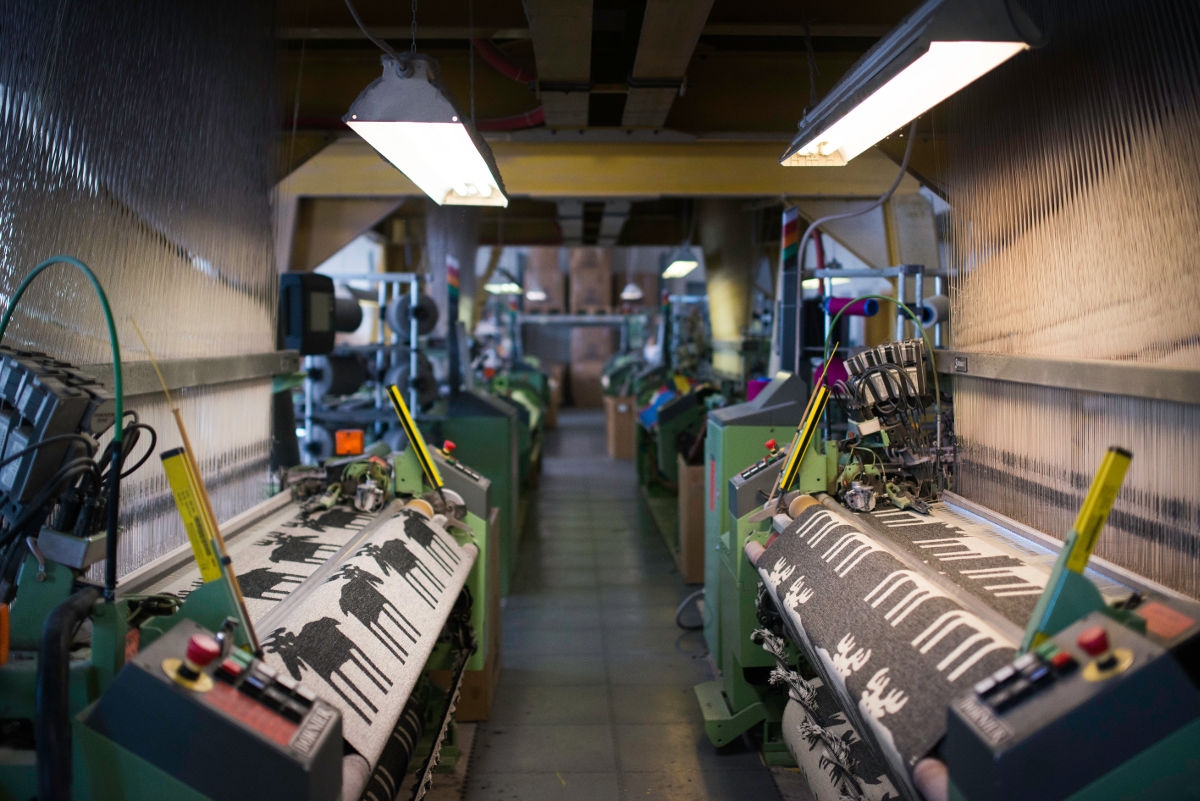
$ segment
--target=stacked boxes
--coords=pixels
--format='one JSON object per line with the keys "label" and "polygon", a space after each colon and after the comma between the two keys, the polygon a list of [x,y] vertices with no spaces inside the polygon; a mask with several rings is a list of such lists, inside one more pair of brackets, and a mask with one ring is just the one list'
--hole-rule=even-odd
{"label": "stacked boxes", "polygon": [[547,294],[544,301],[531,301],[526,299],[524,309],[527,313],[562,313],[566,312],[565,277],[559,267],[559,248],[555,247],[529,247],[528,261],[525,270],[524,279],[526,290],[535,284]]}
{"label": "stacked boxes", "polygon": [[569,265],[570,279],[570,312],[575,313],[610,313],[612,308],[612,284],[611,251],[606,248],[575,248],[570,251]]}
{"label": "stacked boxes", "polygon": [[571,330],[570,352],[571,356],[570,381],[572,396],[575,405],[584,408],[599,408],[602,404],[601,376],[605,362],[613,354],[615,331],[607,326],[577,326]]}

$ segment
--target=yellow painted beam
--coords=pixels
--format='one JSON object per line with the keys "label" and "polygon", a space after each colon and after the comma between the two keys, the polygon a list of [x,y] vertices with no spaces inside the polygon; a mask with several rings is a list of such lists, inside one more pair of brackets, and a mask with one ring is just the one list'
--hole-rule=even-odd
{"label": "yellow painted beam", "polygon": [[[726,142],[708,141],[653,143],[570,142],[558,143],[498,141],[491,145],[509,196],[539,198],[646,198],[664,196],[719,196],[864,197],[880,195],[895,178],[897,165],[876,150],[870,150],[843,167],[784,168],[777,161],[787,142]],[[360,139],[349,137],[333,142],[282,181],[280,191],[308,197],[393,197],[420,194],[416,187]],[[917,191],[917,182],[909,176],[901,185],[900,191]]]}

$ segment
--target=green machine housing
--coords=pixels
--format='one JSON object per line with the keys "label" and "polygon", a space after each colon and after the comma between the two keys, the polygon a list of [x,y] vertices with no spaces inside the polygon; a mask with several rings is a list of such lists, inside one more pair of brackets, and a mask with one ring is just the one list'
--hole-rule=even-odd
{"label": "green machine housing", "polygon": [[431,445],[450,438],[457,446],[454,456],[491,481],[491,504],[499,509],[499,551],[500,595],[507,595],[514,570],[521,527],[520,498],[520,472],[518,464],[518,435],[519,423],[516,410],[510,405],[477,390],[469,390],[451,394],[445,418],[420,418],[418,424]]}
{"label": "green machine housing", "polygon": [[[752,631],[758,627],[756,605],[759,577],[742,552],[749,538],[766,536],[771,522],[752,523],[746,518],[761,506],[784,462],[780,456],[770,457],[764,443],[773,439],[782,445],[791,440],[808,400],[808,389],[803,379],[780,373],[753,401],[709,412],[705,449],[706,490],[705,523],[705,639],[722,678],[695,686],[695,691],[706,721],[706,732],[715,746],[725,745],[760,723],[765,726],[764,749],[769,759],[781,762],[790,761],[782,744],[768,748],[768,740],[779,740],[768,730],[782,718],[780,695],[766,687],[766,676],[775,661],[750,639]],[[826,453],[816,441],[804,457],[795,490],[823,492],[836,469],[836,449]]]}

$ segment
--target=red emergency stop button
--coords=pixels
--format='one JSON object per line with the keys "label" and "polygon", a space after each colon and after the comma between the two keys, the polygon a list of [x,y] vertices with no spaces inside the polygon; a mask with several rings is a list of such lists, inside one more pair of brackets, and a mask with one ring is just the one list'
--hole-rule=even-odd
{"label": "red emergency stop button", "polygon": [[188,666],[197,671],[203,668],[220,656],[220,646],[214,637],[206,634],[193,634],[189,640],[185,656]]}
{"label": "red emergency stop button", "polygon": [[1109,643],[1107,633],[1103,626],[1097,625],[1084,630],[1077,636],[1077,646],[1093,657],[1101,655],[1109,650]]}
{"label": "red emergency stop button", "polygon": [[778,444],[776,439],[772,438],[764,443],[766,450],[773,451],[777,449]]}
{"label": "red emergency stop button", "polygon": [[443,451],[448,455],[452,453],[456,448],[456,443],[448,439],[443,442]]}

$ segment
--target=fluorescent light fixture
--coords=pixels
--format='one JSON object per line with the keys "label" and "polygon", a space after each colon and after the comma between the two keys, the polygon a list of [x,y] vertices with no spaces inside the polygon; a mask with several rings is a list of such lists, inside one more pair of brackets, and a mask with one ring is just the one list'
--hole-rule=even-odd
{"label": "fluorescent light fixture", "polygon": [[[816,290],[820,289],[822,279],[813,278],[802,281],[802,288],[805,290]],[[850,284],[853,279],[844,277],[835,277],[830,280],[832,286],[841,286]]]}
{"label": "fluorescent light fixture", "polygon": [[533,281],[525,292],[524,298],[528,301],[538,303],[547,300],[548,295],[540,285]]}
{"label": "fluorescent light fixture", "polygon": [[841,166],[888,135],[1018,53],[1039,43],[1040,33],[1011,0],[928,0],[867,52],[821,102],[800,123],[799,132],[779,161],[783,166]]}
{"label": "fluorescent light fixture", "polygon": [[644,297],[644,293],[640,286],[630,280],[621,291],[620,298],[622,301],[633,302],[641,301]]}
{"label": "fluorescent light fixture", "polygon": [[683,245],[672,254],[671,261],[661,276],[666,279],[682,278],[689,274],[700,264],[691,245]]}
{"label": "fluorescent light fixture", "polygon": [[489,147],[463,119],[438,82],[436,63],[424,56],[413,56],[398,60],[386,54],[382,59],[383,73],[357,97],[344,119],[346,124],[439,205],[507,206],[508,202]]}
{"label": "fluorescent light fixture", "polygon": [[485,290],[492,294],[521,294],[522,290],[521,286],[515,282],[507,281],[505,282],[489,283],[485,285]]}

